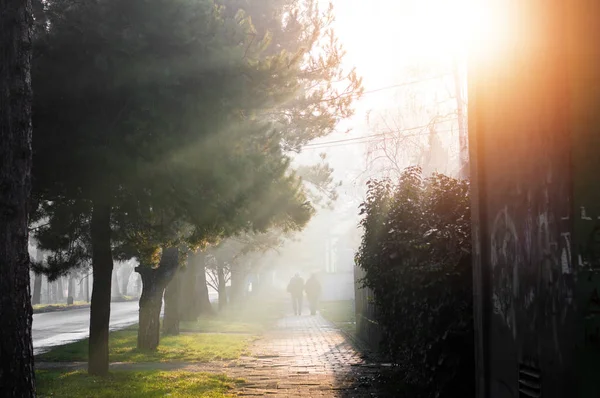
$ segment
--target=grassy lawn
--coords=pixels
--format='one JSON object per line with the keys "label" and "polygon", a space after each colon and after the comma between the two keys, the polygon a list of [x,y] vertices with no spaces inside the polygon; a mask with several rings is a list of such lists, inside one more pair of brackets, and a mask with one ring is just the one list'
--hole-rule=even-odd
{"label": "grassy lawn", "polygon": [[231,396],[227,393],[241,380],[232,379],[222,375],[202,373],[177,371],[146,371],[140,372],[126,371],[114,372],[107,378],[100,378],[89,376],[83,371],[66,372],[50,371],[37,371],[36,376],[38,397],[93,398],[113,398],[121,397],[134,398],[171,397],[175,398],[192,397],[224,397]]}
{"label": "grassy lawn", "polygon": [[322,316],[330,321],[343,330],[352,334],[356,332],[355,313],[354,304],[352,300],[347,300],[345,301],[338,301],[324,302],[320,303],[320,311]]}
{"label": "grassy lawn", "polygon": [[195,322],[181,322],[180,327],[181,331],[187,331],[203,333],[236,333],[257,334],[263,332],[267,326],[259,322],[243,321],[216,316],[210,317],[206,316],[200,318]]}
{"label": "grassy lawn", "polygon": [[[166,362],[171,361],[204,362],[215,360],[223,360],[236,359],[245,353],[253,338],[249,335],[231,334],[182,334],[178,336],[161,336],[160,344],[156,352],[141,351],[136,348],[137,342],[137,326],[125,330],[112,332],[109,339],[109,357],[111,362]],[[64,362],[88,361],[88,339],[57,347],[37,357],[37,361]]]}
{"label": "grassy lawn", "polygon": [[55,304],[36,304],[32,306],[34,315],[36,313],[43,313],[66,310],[74,308],[87,307],[89,306],[89,303],[82,301],[75,301],[71,306],[65,303]]}
{"label": "grassy lawn", "polygon": [[202,316],[195,322],[181,322],[180,326],[181,330],[205,333],[236,333],[259,334],[271,327],[285,312],[282,308],[286,301],[279,300],[263,300],[256,298],[249,298],[242,308],[227,308],[223,312],[210,316]]}
{"label": "grassy lawn", "polygon": [[38,309],[55,308],[66,308],[70,307],[74,305],[89,305],[89,303],[84,301],[74,301],[73,305],[69,305],[65,303],[45,304],[36,304],[32,306],[34,310],[35,309],[40,310]]}

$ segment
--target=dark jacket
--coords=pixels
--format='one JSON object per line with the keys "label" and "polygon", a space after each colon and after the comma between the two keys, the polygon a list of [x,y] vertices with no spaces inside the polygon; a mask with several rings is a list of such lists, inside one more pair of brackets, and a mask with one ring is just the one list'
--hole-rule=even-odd
{"label": "dark jacket", "polygon": [[301,277],[297,276],[294,276],[290,281],[286,290],[294,296],[301,296],[303,292],[304,288],[304,281]]}
{"label": "dark jacket", "polygon": [[321,286],[319,282],[316,277],[312,276],[306,281],[305,288],[304,288],[306,292],[308,298],[315,299],[316,299],[320,296],[321,292]]}

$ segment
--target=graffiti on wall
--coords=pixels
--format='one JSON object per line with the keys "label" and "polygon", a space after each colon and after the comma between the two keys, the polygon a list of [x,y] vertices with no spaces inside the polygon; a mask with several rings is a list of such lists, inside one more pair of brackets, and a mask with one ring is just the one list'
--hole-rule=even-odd
{"label": "graffiti on wall", "polygon": [[[600,271],[600,215],[588,236],[588,240],[579,246],[579,265],[584,269],[590,271]],[[585,207],[581,206],[580,208],[581,212],[581,220],[588,222],[593,222],[593,218],[588,215]],[[589,274],[591,276],[596,272],[593,272]]]}
{"label": "graffiti on wall", "polygon": [[[492,270],[492,292],[494,313],[498,315],[511,332],[513,339],[521,341],[525,351],[532,350],[527,355],[536,356],[535,348],[541,331],[547,332],[548,343],[553,345],[556,358],[562,363],[560,343],[561,330],[565,327],[568,315],[574,308],[573,296],[575,285],[571,252],[571,237],[569,219],[569,206],[565,203],[563,215],[551,210],[547,189],[540,200],[533,200],[531,191],[527,196],[528,200],[527,213],[504,207],[495,216],[491,231],[490,251]],[[598,239],[600,249],[600,229]],[[532,206],[533,202],[542,205]]]}
{"label": "graffiti on wall", "polygon": [[590,347],[600,348],[600,297],[598,281],[595,277],[600,271],[600,216],[594,215],[589,213],[584,206],[580,206],[580,220],[583,222],[582,227],[588,226],[589,232],[586,240],[579,245],[578,250],[578,260],[581,271],[587,275],[585,282],[591,286],[589,291],[583,304],[584,326],[584,346]]}
{"label": "graffiti on wall", "polygon": [[519,285],[518,276],[518,262],[516,257],[518,253],[518,237],[515,224],[506,207],[496,215],[491,233],[491,261],[493,280],[493,287],[492,296],[494,313],[500,315],[512,333],[514,338],[516,338],[517,330],[515,308],[515,302]]}

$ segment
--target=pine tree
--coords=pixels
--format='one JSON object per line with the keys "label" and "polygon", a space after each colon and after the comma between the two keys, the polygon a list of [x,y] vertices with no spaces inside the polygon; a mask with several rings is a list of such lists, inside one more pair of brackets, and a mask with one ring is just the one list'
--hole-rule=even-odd
{"label": "pine tree", "polygon": [[0,329],[0,390],[3,397],[35,397],[35,384],[33,368],[32,325],[32,310],[30,298],[30,284],[28,244],[28,207],[31,179],[31,99],[32,95],[30,81],[31,43],[31,1],[1,0],[0,5],[0,225],[0,317],[3,325]]}

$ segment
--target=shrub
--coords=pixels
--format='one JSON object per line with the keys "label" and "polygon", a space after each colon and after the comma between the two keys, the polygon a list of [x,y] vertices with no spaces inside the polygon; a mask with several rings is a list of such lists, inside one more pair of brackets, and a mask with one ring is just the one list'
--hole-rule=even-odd
{"label": "shrub", "polygon": [[367,198],[361,206],[362,222],[364,233],[361,246],[356,256],[357,263],[366,273],[362,283],[374,292],[378,321],[382,326],[384,338],[381,349],[395,361],[405,378],[405,382],[418,386],[423,396],[436,396],[468,397],[474,395],[474,372],[470,211],[468,183],[439,174],[424,179],[420,168],[414,167],[405,170],[397,184],[389,180],[369,181]]}

